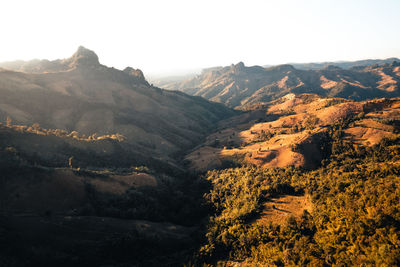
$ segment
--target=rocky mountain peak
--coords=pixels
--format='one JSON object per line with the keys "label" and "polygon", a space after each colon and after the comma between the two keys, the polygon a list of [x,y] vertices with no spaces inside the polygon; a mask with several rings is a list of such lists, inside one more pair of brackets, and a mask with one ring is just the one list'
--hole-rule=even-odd
{"label": "rocky mountain peak", "polygon": [[77,66],[95,66],[100,65],[98,55],[97,57],[96,53],[82,46],[80,46],[77,50],[72,56],[69,60],[70,61],[70,65]]}
{"label": "rocky mountain peak", "polygon": [[124,72],[139,79],[144,80],[145,80],[145,78],[143,72],[139,69],[135,69],[131,67],[128,67],[123,70],[123,72]]}
{"label": "rocky mountain peak", "polygon": [[245,66],[243,62],[240,62],[236,64],[232,64],[231,66],[231,70],[236,73],[240,72],[245,70]]}

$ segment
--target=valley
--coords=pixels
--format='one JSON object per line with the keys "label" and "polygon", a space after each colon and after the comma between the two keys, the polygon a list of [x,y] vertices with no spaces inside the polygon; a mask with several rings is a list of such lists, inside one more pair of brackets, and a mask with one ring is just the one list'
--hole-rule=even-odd
{"label": "valley", "polygon": [[400,98],[398,92],[399,62],[344,68],[331,66],[306,70],[287,65],[267,67],[246,67],[243,63],[204,71],[202,75],[183,82],[164,85],[165,89],[151,85],[140,70],[129,67],[120,70],[102,65],[94,52],[81,46],[72,57],[53,61],[43,60],[2,64],[0,77],[0,266],[258,266],[397,265],[400,253],[398,233],[399,217]]}

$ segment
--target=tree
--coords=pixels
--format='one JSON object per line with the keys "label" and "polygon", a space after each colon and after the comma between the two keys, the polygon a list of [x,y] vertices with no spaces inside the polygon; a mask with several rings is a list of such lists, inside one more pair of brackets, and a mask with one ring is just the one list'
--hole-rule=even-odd
{"label": "tree", "polygon": [[32,124],[32,126],[33,130],[37,132],[38,131],[40,127],[39,123],[36,123]]}
{"label": "tree", "polygon": [[6,122],[7,127],[10,127],[12,122],[12,119],[8,116],[7,115]]}
{"label": "tree", "polygon": [[71,168],[72,170],[73,166],[73,162],[74,158],[75,157],[71,156],[68,161],[69,168]]}

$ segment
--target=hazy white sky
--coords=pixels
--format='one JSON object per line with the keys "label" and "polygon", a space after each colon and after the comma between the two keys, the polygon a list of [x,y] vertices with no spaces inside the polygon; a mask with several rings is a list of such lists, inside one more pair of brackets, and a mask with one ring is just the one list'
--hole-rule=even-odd
{"label": "hazy white sky", "polygon": [[0,61],[39,58],[53,59],[70,57],[80,44],[95,51],[103,64],[121,69],[130,66],[141,69],[148,75],[188,70],[219,65],[228,65],[242,60],[247,65],[264,65],[297,62],[352,60],[372,58],[400,57],[400,0],[248,0],[244,1],[226,0],[153,0],[129,1],[115,0],[111,1],[67,0],[1,0],[0,5],[0,24],[1,29],[0,52]]}

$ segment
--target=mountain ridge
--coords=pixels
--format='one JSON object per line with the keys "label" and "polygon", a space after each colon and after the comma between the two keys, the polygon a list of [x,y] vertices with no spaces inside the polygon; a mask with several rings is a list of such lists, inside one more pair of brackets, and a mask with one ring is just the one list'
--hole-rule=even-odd
{"label": "mountain ridge", "polygon": [[80,46],[77,51],[69,59],[52,61],[50,69],[37,68],[41,73],[33,73],[5,70],[0,71],[0,121],[5,122],[7,117],[11,118],[15,124],[24,125],[30,125],[37,123],[43,128],[65,130],[69,132],[76,131],[83,135],[88,136],[93,134],[104,135],[119,133],[126,137],[126,142],[152,154],[156,157],[164,157],[168,158],[182,149],[190,147],[201,139],[206,132],[210,130],[217,121],[234,112],[220,104],[211,103],[201,98],[190,96],[180,92],[167,91],[150,85],[145,79],[142,71],[129,67],[122,71],[99,64],[98,56],[92,51]]}
{"label": "mountain ridge", "polygon": [[386,63],[382,65],[371,65],[348,69],[343,69],[337,66],[329,65],[317,70],[306,70],[298,69],[289,64],[268,67],[252,66],[248,67],[241,63],[219,68],[210,69],[195,77],[183,81],[171,82],[163,84],[164,88],[174,90],[180,90],[189,94],[200,96],[212,101],[223,103],[228,106],[238,109],[242,109],[260,102],[267,102],[278,98],[290,93],[314,93],[324,96],[349,98],[355,100],[362,100],[379,97],[396,97],[400,95],[399,85],[400,79],[400,70],[396,61],[390,64]]}

